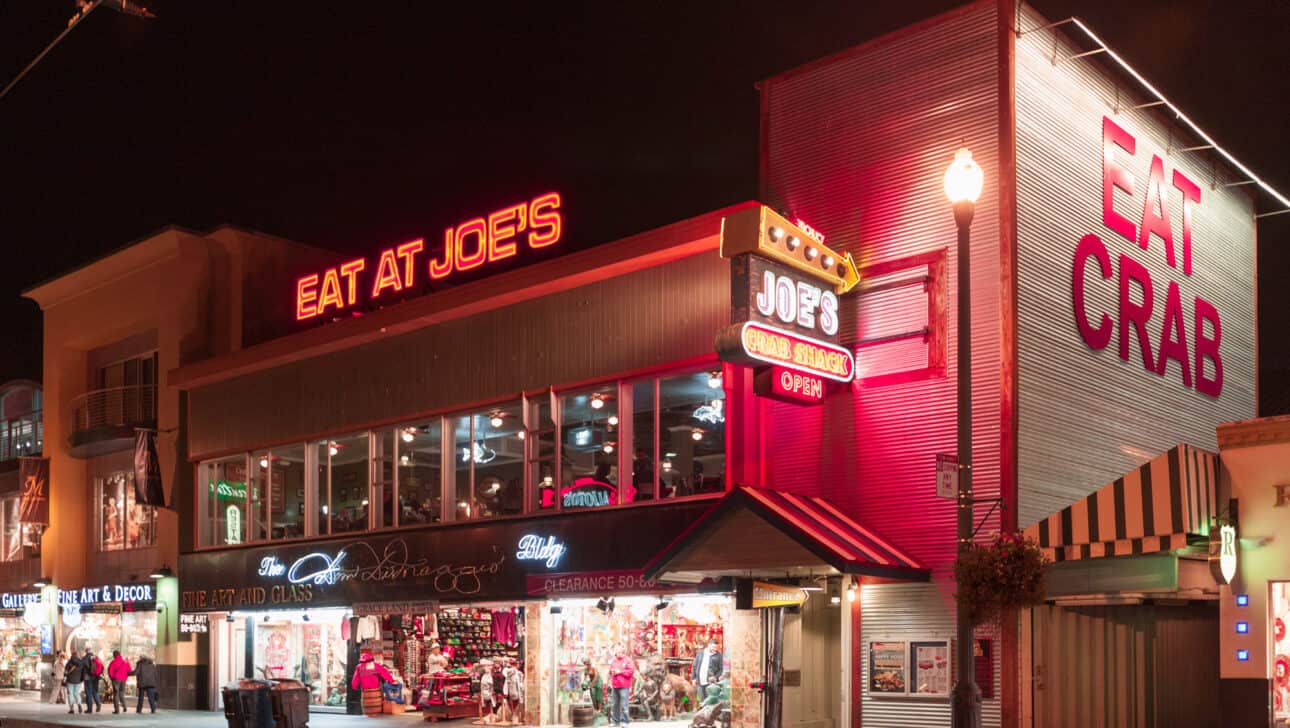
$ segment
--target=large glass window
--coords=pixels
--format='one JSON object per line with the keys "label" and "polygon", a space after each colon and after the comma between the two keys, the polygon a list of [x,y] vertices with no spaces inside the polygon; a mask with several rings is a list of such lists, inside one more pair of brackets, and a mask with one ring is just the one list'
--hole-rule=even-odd
{"label": "large glass window", "polygon": [[610,384],[602,387],[562,395],[560,399],[561,411],[561,449],[559,502],[562,508],[574,509],[618,504],[618,427],[619,423],[617,387]]}
{"label": "large glass window", "polygon": [[256,474],[252,491],[255,540],[273,540],[305,536],[305,449],[303,444],[254,453],[253,459]]}
{"label": "large glass window", "polygon": [[148,547],[155,545],[155,507],[136,503],[135,499],[134,474],[125,470],[97,479],[97,493],[100,517],[100,549],[108,551]]}
{"label": "large glass window", "polygon": [[204,545],[227,545],[244,543],[247,539],[247,524],[249,515],[247,505],[248,486],[246,474],[246,456],[241,455],[203,463],[199,468],[198,487],[205,490],[199,498],[199,512],[201,524],[200,542]]}
{"label": "large glass window", "polygon": [[368,510],[370,503],[369,480],[369,437],[367,433],[363,433],[322,442],[319,447],[320,463],[327,463],[327,473],[330,486],[330,501],[328,509],[331,534],[366,530],[368,526]]}
{"label": "large glass window", "polygon": [[447,491],[455,504],[449,509],[453,520],[467,520],[496,517],[505,514],[523,512],[524,447],[525,434],[519,403],[511,403],[472,413],[454,416],[446,419],[452,433],[453,453],[453,467],[447,471],[448,478]]}
{"label": "large glass window", "polygon": [[442,518],[442,429],[440,420],[436,419],[428,423],[397,428],[398,440],[398,461],[397,474],[400,526],[412,526],[440,522]]}
{"label": "large glass window", "polygon": [[3,542],[0,546],[0,560],[7,561],[14,561],[23,558],[23,546],[33,544],[36,537],[38,527],[26,526],[20,523],[19,519],[20,507],[20,496],[13,496],[0,500],[0,532],[3,536]]}
{"label": "large glass window", "polygon": [[659,443],[661,497],[675,497],[720,492],[725,489],[725,396],[720,375],[714,372],[697,372],[691,374],[662,378],[658,381]]}
{"label": "large glass window", "polygon": [[529,486],[532,494],[529,512],[539,512],[553,510],[556,505],[556,495],[555,476],[557,448],[557,431],[552,412],[553,395],[547,393],[526,400],[526,449],[529,466],[528,471]]}

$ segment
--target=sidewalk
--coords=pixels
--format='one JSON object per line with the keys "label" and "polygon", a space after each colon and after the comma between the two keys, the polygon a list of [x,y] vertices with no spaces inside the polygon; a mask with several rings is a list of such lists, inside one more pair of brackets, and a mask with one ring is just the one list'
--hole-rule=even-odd
{"label": "sidewalk", "polygon": [[[155,714],[128,712],[124,714],[113,714],[110,709],[95,714],[68,714],[66,706],[13,701],[0,702],[0,728],[46,728],[50,726],[62,726],[130,728],[143,728],[157,726],[192,728],[228,728],[223,712],[160,710]],[[405,728],[422,725],[421,715],[415,713],[402,716],[387,716],[368,718],[357,716],[315,713],[310,715],[309,728]],[[449,724],[470,725],[468,721],[455,721]]]}

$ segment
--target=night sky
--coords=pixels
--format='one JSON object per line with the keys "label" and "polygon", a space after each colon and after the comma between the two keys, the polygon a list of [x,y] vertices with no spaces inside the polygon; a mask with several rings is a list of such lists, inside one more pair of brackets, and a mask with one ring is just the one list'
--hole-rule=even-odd
{"label": "night sky", "polygon": [[[304,2],[148,0],[154,21],[97,8],[0,103],[0,314],[4,322],[0,380],[40,374],[40,315],[20,291],[172,224],[203,231],[225,222],[359,255],[435,231],[478,213],[552,189],[562,191],[570,224],[568,249],[600,243],[757,196],[758,80],[954,7],[960,2],[750,2],[576,3]],[[1290,99],[1285,92],[1290,72],[1290,2],[1039,0],[1036,6],[1053,20],[1077,14],[1224,146],[1279,190],[1290,194]],[[1290,215],[1264,219],[1259,226],[1261,358],[1265,394],[1285,393],[1289,363]],[[0,86],[7,82],[65,27],[75,8],[72,0],[3,0],[0,4]]]}

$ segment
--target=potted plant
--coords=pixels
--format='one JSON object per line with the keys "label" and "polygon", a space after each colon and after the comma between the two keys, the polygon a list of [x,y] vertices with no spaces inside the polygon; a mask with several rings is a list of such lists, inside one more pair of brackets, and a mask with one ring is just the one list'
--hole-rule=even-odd
{"label": "potted plant", "polygon": [[1038,544],[1025,538],[1019,533],[999,533],[987,544],[973,544],[959,554],[955,566],[957,590],[955,597],[973,625],[998,621],[1005,612],[1011,609],[1038,605],[1044,602],[1046,591],[1045,568],[1048,561]]}

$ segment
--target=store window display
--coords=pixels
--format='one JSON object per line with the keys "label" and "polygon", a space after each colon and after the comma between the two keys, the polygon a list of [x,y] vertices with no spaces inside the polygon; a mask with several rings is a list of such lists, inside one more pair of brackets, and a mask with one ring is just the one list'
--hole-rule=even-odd
{"label": "store window display", "polygon": [[109,551],[147,547],[155,545],[155,507],[135,503],[134,475],[130,472],[116,472],[97,480],[98,500],[100,504],[100,543],[102,551]]}
{"label": "store window display", "polygon": [[343,609],[320,609],[299,613],[283,612],[262,614],[254,621],[255,635],[254,669],[256,676],[268,679],[293,679],[301,681],[310,690],[310,707],[321,709],[325,708],[344,709],[348,643],[346,637],[349,612]]}
{"label": "store window display", "polygon": [[[554,687],[557,722],[582,724],[591,714],[599,724],[612,723],[613,686],[626,683],[626,708],[632,721],[689,720],[706,707],[716,721],[729,706],[729,667],[724,641],[733,606],[725,596],[680,596],[668,599],[652,597],[614,597],[599,599],[561,600],[554,643],[558,678]],[[619,649],[633,668],[629,679],[622,677],[624,664],[615,660]]]}
{"label": "store window display", "polygon": [[[62,615],[64,625],[71,627],[64,641],[64,650],[69,654],[84,655],[86,648],[106,663],[111,657],[114,650],[118,650],[130,660],[143,656],[155,656],[157,640],[157,620],[155,611],[122,611],[118,605],[96,605],[92,610]],[[136,684],[130,681],[127,685],[126,697],[133,698],[136,694]]]}
{"label": "store window display", "polygon": [[41,626],[28,624],[21,615],[10,614],[0,617],[0,694],[15,691],[36,693],[40,688],[39,674]]}
{"label": "store window display", "polygon": [[1273,706],[1274,714],[1278,726],[1290,724],[1290,637],[1287,633],[1287,628],[1290,624],[1290,582],[1274,582],[1270,585],[1271,593],[1271,610],[1269,632],[1272,641],[1273,669]]}

